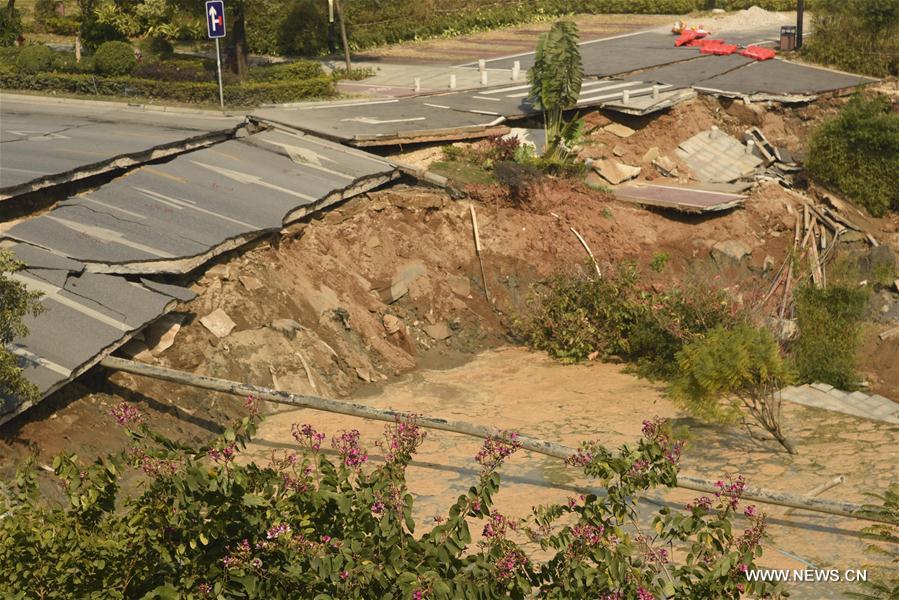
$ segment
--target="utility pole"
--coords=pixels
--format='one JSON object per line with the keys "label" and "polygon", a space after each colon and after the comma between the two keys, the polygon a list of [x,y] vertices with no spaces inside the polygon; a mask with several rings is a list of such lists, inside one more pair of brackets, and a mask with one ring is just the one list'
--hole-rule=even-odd
{"label": "utility pole", "polygon": [[803,32],[804,10],[804,0],[798,0],[797,11],[796,41],[795,46],[797,50],[801,49],[803,41]]}

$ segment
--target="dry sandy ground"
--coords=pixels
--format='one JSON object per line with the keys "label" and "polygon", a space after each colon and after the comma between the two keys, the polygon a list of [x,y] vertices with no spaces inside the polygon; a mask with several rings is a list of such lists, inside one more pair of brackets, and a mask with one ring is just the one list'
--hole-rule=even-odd
{"label": "dry sandy ground", "polygon": [[[841,473],[848,480],[822,497],[861,502],[865,491],[880,490],[899,478],[895,457],[899,427],[789,405],[786,410],[786,426],[801,452],[793,457],[779,451],[775,445],[752,442],[742,430],[704,426],[683,418],[660,388],[624,372],[621,366],[597,363],[564,367],[542,355],[514,347],[483,352],[468,364],[446,370],[420,370],[384,386],[372,386],[356,394],[355,399],[375,407],[392,408],[484,424],[571,445],[583,440],[598,440],[610,447],[637,439],[643,419],[657,414],[690,425],[691,437],[684,461],[682,472],[714,478],[725,472],[745,474],[752,485],[801,493]],[[774,521],[763,565],[803,569],[803,560],[820,567],[857,567],[865,563],[864,542],[845,533],[857,531],[863,525],[852,520],[800,512],[784,520],[781,507],[766,508]],[[409,487],[416,495],[416,520],[427,526],[476,480],[477,466],[473,459],[481,443],[477,439],[438,431],[430,432],[409,475]],[[562,502],[589,483],[555,460],[521,451],[503,467],[504,485],[496,500],[498,508],[507,514],[525,516],[533,505]],[[331,435],[343,429],[359,429],[372,449],[385,424],[306,410],[277,411],[261,426],[257,442],[248,451],[250,457],[264,462],[275,448],[293,447],[290,424],[308,422]],[[697,495],[683,489],[652,496],[680,507]],[[825,598],[838,591],[824,584],[797,590],[797,598]],[[657,506],[646,504],[647,517]]]}

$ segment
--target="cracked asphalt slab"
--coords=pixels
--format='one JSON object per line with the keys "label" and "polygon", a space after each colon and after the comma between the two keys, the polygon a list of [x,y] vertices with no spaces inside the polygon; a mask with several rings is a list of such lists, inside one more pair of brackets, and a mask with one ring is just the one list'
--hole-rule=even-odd
{"label": "cracked asphalt slab", "polygon": [[87,271],[113,273],[185,273],[219,253],[280,228],[308,212],[384,183],[397,175],[393,165],[377,157],[300,134],[277,131],[268,131],[181,155],[164,164],[142,167],[97,189],[63,201],[47,213],[14,225],[3,236],[39,247],[84,263]]}
{"label": "cracked asphalt slab", "polygon": [[90,176],[107,170],[169,155],[191,147],[198,147],[232,136],[237,128],[246,120],[242,117],[220,117],[204,115],[136,111],[123,108],[68,106],[5,97],[0,107],[0,200],[36,190],[46,186]]}
{"label": "cracked asphalt slab", "polygon": [[[4,242],[0,244],[29,267],[11,276],[31,290],[41,292],[44,312],[36,317],[26,317],[29,334],[13,343],[10,347],[27,379],[37,386],[42,396],[49,394],[88,369],[148,324],[172,308],[179,301],[192,299],[195,295],[190,290],[166,284],[143,285],[123,277],[86,272],[84,264],[29,244]],[[31,406],[12,398],[0,397],[0,424]]]}

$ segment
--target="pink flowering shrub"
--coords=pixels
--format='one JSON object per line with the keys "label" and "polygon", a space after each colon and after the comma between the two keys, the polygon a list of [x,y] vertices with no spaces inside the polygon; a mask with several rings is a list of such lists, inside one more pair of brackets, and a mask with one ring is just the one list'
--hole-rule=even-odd
{"label": "pink flowering shrub", "polygon": [[[521,448],[520,437],[509,432],[485,441],[475,460],[481,468],[476,481],[427,531],[417,532],[412,516],[413,497],[406,485],[406,470],[425,435],[412,417],[387,426],[378,445],[383,459],[374,461],[363,446],[358,430],[342,431],[330,440],[334,453],[321,450],[326,436],[308,424],[293,427],[298,449],[273,454],[268,464],[245,463],[238,457],[254,434],[259,417],[256,411],[212,443],[198,448],[185,447],[150,430],[133,407],[118,407],[112,416],[128,428],[134,442],[127,451],[84,467],[72,456],[60,456],[53,464],[68,502],[62,507],[41,498],[33,469],[19,472],[11,496],[0,503],[0,597],[45,598],[402,598],[599,598],[613,600],[680,598],[716,600],[775,596],[778,590],[745,579],[761,551],[766,518],[753,506],[741,506],[745,482],[740,476],[721,480],[715,495],[697,498],[682,512],[661,509],[652,519],[637,509],[640,496],[651,489],[675,484],[681,447],[660,421],[646,421],[640,441],[612,452],[596,444],[584,444],[568,463],[598,481],[605,493],[576,496],[559,505],[538,507],[521,519],[500,511],[493,502],[501,481],[498,469]],[[118,477],[128,468],[139,470],[144,478],[135,496],[119,497]],[[470,527],[482,535],[474,542]]]}

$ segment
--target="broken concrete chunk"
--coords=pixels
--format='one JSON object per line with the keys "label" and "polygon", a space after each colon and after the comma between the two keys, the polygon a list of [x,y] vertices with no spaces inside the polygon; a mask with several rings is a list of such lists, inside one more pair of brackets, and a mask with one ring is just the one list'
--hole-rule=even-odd
{"label": "broken concrete chunk", "polygon": [[260,280],[254,277],[241,275],[238,278],[241,284],[249,291],[255,291],[262,288],[264,286]]}
{"label": "broken concrete chunk", "polygon": [[669,156],[660,156],[652,161],[652,163],[660,174],[667,177],[677,177],[678,173],[676,164]]}
{"label": "broken concrete chunk", "polygon": [[397,317],[393,315],[389,314],[385,314],[382,319],[383,325],[387,334],[391,335],[399,331],[403,326],[403,321]]}
{"label": "broken concrete chunk", "polygon": [[423,262],[419,260],[415,260],[400,266],[397,270],[388,288],[378,291],[383,301],[389,304],[398,300],[408,292],[411,285],[416,279],[426,274],[427,270]]}
{"label": "broken concrete chunk", "polygon": [[616,123],[611,123],[603,128],[604,130],[617,136],[623,138],[627,138],[635,134],[636,131],[624,125]]}
{"label": "broken concrete chunk", "polygon": [[642,160],[644,162],[652,162],[658,158],[661,154],[658,147],[653,146],[643,155]]}
{"label": "broken concrete chunk", "polygon": [[449,338],[452,334],[450,329],[446,323],[441,322],[436,324],[423,327],[423,329],[434,341],[440,341]]}
{"label": "broken concrete chunk", "polygon": [[229,265],[225,264],[217,264],[207,269],[206,274],[205,272],[206,277],[213,278],[228,280],[231,279],[231,270]]}
{"label": "broken concrete chunk", "polygon": [[619,161],[610,159],[604,159],[594,163],[593,168],[598,174],[611,184],[616,185],[636,177],[640,174],[642,168],[633,166],[627,165]]}
{"label": "broken concrete chunk", "polygon": [[465,298],[469,297],[471,293],[471,287],[469,278],[455,275],[448,275],[447,279],[450,289],[456,295]]}
{"label": "broken concrete chunk", "polygon": [[725,240],[717,243],[712,247],[710,253],[712,257],[718,265],[723,265],[728,262],[739,263],[742,259],[751,254],[751,249],[745,244],[737,240]]}
{"label": "broken concrete chunk", "polygon": [[612,150],[613,154],[618,157],[622,157],[625,153],[625,149],[621,146],[620,145],[616,145]]}
{"label": "broken concrete chunk", "polygon": [[277,319],[272,321],[269,326],[273,330],[281,333],[291,339],[295,337],[297,331],[302,330],[302,326],[296,321],[292,319]]}
{"label": "broken concrete chunk", "polygon": [[144,329],[144,337],[150,352],[153,356],[157,356],[173,346],[176,337],[181,328],[185,315],[181,313],[168,313]]}
{"label": "broken concrete chunk", "polygon": [[702,132],[681,143],[675,153],[689,168],[696,179],[705,182],[731,182],[751,173],[763,164],[763,159],[753,153],[752,149],[717,128]]}
{"label": "broken concrete chunk", "polygon": [[356,367],[355,369],[357,376],[365,382],[369,382],[373,381],[372,375],[369,369],[361,367]]}
{"label": "broken concrete chunk", "polygon": [[236,325],[227,314],[220,308],[200,319],[201,324],[214,335],[219,338],[223,338],[230,334]]}

